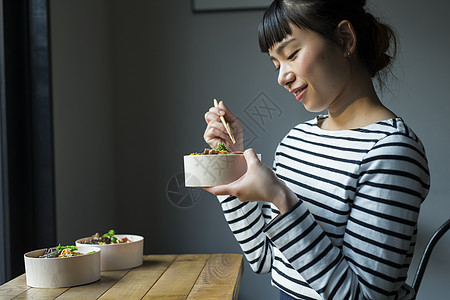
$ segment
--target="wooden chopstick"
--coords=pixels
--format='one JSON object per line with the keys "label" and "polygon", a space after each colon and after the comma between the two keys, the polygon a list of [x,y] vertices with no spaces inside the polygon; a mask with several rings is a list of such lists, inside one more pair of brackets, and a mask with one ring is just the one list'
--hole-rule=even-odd
{"label": "wooden chopstick", "polygon": [[[231,139],[233,143],[234,145],[235,143],[235,139],[232,132],[229,124],[222,115],[220,118],[223,124],[227,131],[227,132]],[[214,106],[217,107],[218,107],[218,102],[215,98],[214,100]]]}

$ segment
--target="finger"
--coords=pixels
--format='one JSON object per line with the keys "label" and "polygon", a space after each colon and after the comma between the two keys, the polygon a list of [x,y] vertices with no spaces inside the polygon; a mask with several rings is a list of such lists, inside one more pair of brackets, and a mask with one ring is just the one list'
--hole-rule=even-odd
{"label": "finger", "polygon": [[223,101],[220,101],[219,104],[219,108],[223,110],[224,111],[224,115],[227,121],[232,122],[237,119],[234,115],[226,106]]}
{"label": "finger", "polygon": [[220,115],[219,117],[218,112],[211,111],[207,111],[209,112],[206,112],[204,116],[206,123],[208,123],[212,121],[220,121]]}
{"label": "finger", "polygon": [[215,195],[230,195],[237,196],[236,191],[238,190],[243,178],[244,178],[245,174],[242,176],[233,182],[232,182],[228,184],[211,187],[205,188],[204,189],[211,193]]}
{"label": "finger", "polygon": [[208,126],[208,127],[205,131],[204,135],[204,139],[209,145],[213,146],[213,148],[217,147],[218,144],[222,142],[228,145],[231,141],[232,142],[227,133],[217,128]]}
{"label": "finger", "polygon": [[213,121],[211,121],[208,125],[206,131],[207,134],[210,135],[216,136],[222,138],[224,138],[229,137],[226,129],[221,122]]}
{"label": "finger", "polygon": [[212,121],[210,121],[210,123],[208,125],[209,128],[214,128],[221,131],[225,134],[227,134],[227,131],[225,127],[221,121],[219,119],[218,121],[214,120]]}
{"label": "finger", "polygon": [[217,195],[230,195],[227,191],[227,185],[221,185],[223,186],[208,187],[204,187],[202,188],[212,194]]}

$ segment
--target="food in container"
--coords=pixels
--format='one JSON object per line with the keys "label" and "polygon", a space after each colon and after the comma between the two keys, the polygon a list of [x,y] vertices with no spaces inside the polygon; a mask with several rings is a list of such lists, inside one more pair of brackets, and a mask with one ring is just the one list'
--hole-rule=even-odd
{"label": "food in container", "polygon": [[100,279],[100,250],[98,247],[70,246],[63,246],[59,245],[58,247],[47,249],[34,250],[25,254],[24,258],[26,278],[27,285],[37,288],[59,288],[68,287],[90,283]]}
{"label": "food in container", "polygon": [[142,236],[129,234],[115,234],[115,230],[111,230],[103,235],[96,234],[92,236],[79,239],[75,242],[77,246],[93,247],[97,247],[101,249],[100,266],[101,271],[107,271],[127,269],[136,267],[143,264],[143,249],[144,239]]}
{"label": "food in container", "polygon": [[[188,187],[209,187],[231,183],[244,175],[247,169],[247,164],[242,152],[231,152],[222,144],[221,144],[215,149],[206,149],[202,152],[198,153],[193,153],[184,156],[184,164],[185,186]],[[259,153],[258,156],[260,158]]]}
{"label": "food in container", "polygon": [[102,235],[98,233],[97,233],[90,237],[80,241],[81,244],[96,244],[100,245],[109,244],[128,243],[132,241],[129,238],[125,237],[120,238],[115,235],[115,231],[114,230],[110,230],[106,233]]}
{"label": "food in container", "polygon": [[93,251],[87,253],[83,253],[78,251],[78,247],[74,246],[61,246],[61,244],[60,244],[55,248],[47,248],[44,253],[38,258],[60,258],[78,256],[95,252]]}

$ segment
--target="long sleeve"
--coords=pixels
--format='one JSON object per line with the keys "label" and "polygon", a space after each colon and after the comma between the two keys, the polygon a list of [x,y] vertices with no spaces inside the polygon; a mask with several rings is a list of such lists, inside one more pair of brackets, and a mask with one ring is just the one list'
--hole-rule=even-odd
{"label": "long sleeve", "polygon": [[260,203],[254,202],[242,202],[234,196],[217,196],[220,202],[223,210],[226,221],[244,253],[253,271],[257,273],[266,273],[270,272],[272,263],[272,248],[270,243],[263,231],[269,218],[267,212],[263,212],[268,208],[267,204],[263,209]]}
{"label": "long sleeve", "polygon": [[286,257],[290,264],[323,299],[384,299],[397,297],[405,281],[415,240],[417,220],[420,206],[428,191],[429,185],[429,174],[426,160],[419,144],[404,134],[392,134],[376,143],[362,160],[355,174],[358,174],[353,199],[347,199],[349,213],[342,244],[332,242],[329,236],[318,223],[302,200],[290,212],[273,221],[264,230],[275,246]]}
{"label": "long sleeve", "polygon": [[417,136],[406,126],[400,117],[372,124],[364,128],[340,131],[327,131],[319,128],[315,119],[294,127],[283,139],[277,147],[273,168],[276,174],[297,195],[299,202],[289,211],[280,216],[276,208],[265,203],[245,203],[233,197],[219,197],[226,220],[244,252],[253,270],[258,273],[271,272],[273,285],[298,299],[414,299],[414,292],[405,282],[408,270],[414,251],[420,207],[427,195],[430,187],[430,176],[424,148]]}

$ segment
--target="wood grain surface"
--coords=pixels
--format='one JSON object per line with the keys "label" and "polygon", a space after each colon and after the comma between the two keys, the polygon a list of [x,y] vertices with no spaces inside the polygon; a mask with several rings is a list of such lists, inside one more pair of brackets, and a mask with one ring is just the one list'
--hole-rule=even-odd
{"label": "wood grain surface", "polygon": [[243,270],[243,256],[239,254],[185,254],[181,255],[145,255],[143,265],[136,268],[126,270],[101,272],[101,279],[94,283],[68,288],[41,289],[28,287],[26,283],[26,275],[23,274],[0,286],[0,300],[9,299],[166,299],[170,300],[181,299],[206,299],[210,300],[217,299],[237,299]]}

